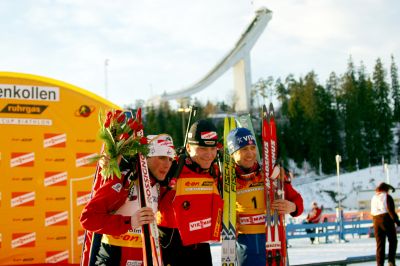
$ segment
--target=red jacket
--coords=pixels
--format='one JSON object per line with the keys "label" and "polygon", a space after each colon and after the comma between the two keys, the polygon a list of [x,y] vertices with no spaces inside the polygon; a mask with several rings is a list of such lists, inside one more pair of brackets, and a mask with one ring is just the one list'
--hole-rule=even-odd
{"label": "red jacket", "polygon": [[[91,199],[84,208],[81,214],[80,221],[83,228],[87,230],[81,264],[83,266],[89,265],[89,261],[91,254],[91,241],[93,233],[102,234],[102,242],[121,248],[121,257],[119,262],[113,260],[113,265],[126,265],[128,261],[142,261],[143,257],[141,237],[141,232],[140,228],[133,229],[131,225],[131,216],[135,211],[139,209],[139,204],[137,195],[137,182],[128,180],[123,173],[121,180],[116,177],[106,180],[103,184],[99,185],[100,181],[95,183],[93,195]],[[99,170],[96,180],[102,180]]]}
{"label": "red jacket", "polygon": [[219,194],[217,187],[216,180],[208,171],[204,171],[200,169],[196,169],[191,165],[185,164],[173,189],[169,190],[162,189],[161,194],[161,199],[159,204],[160,218],[158,222],[159,226],[171,228],[178,228],[184,246],[209,241],[219,241],[221,229],[223,202]]}
{"label": "red jacket", "polygon": [[306,220],[309,223],[319,223],[320,219],[321,219],[322,209],[323,208],[317,207],[313,207],[311,211],[308,214]]}

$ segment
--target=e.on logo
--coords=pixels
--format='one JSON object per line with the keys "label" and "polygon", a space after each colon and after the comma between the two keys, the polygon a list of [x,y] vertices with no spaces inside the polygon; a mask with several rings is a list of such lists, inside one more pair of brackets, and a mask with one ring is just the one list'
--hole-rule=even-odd
{"label": "e.on logo", "polygon": [[35,192],[12,192],[11,197],[11,207],[17,207],[30,206],[34,206],[35,196]]}
{"label": "e.on logo", "polygon": [[26,153],[15,152],[11,153],[10,167],[30,167],[34,166],[34,161],[35,155],[34,157],[34,152]]}
{"label": "e.on logo", "polygon": [[66,186],[67,184],[67,172],[45,172],[44,175],[45,175],[44,179],[44,183],[45,187],[50,186]]}
{"label": "e.on logo", "polygon": [[66,251],[50,251],[46,252],[46,257],[45,262],[48,263],[68,263],[69,254],[68,250],[64,250]]}
{"label": "e.on logo", "polygon": [[185,186],[187,187],[191,186],[189,187],[198,186],[200,185],[200,182],[198,181],[187,181],[186,183],[185,181]]}
{"label": "e.on logo", "polygon": [[62,211],[64,212],[46,212],[45,215],[45,226],[60,225],[67,225],[68,217],[68,212],[66,211]]}
{"label": "e.on logo", "polygon": [[14,248],[20,248],[31,247],[35,247],[36,235],[35,231],[30,233],[13,233],[12,236],[11,247]]}
{"label": "e.on logo", "polygon": [[44,136],[44,143],[43,141],[44,148],[62,148],[66,147],[66,138],[67,138],[65,133],[61,134],[59,134],[45,133]]}
{"label": "e.on logo", "polygon": [[197,221],[196,221],[189,223],[189,229],[190,231],[194,231],[206,228],[211,226],[211,218],[212,217]]}
{"label": "e.on logo", "polygon": [[85,205],[90,199],[91,197],[91,193],[87,191],[81,192],[78,191],[77,194],[77,206]]}

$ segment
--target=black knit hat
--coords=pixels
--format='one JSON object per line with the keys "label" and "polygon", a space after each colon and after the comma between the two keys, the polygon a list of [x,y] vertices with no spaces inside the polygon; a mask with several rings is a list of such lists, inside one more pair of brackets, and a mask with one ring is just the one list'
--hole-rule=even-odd
{"label": "black knit hat", "polygon": [[376,189],[378,191],[383,191],[388,192],[390,188],[393,191],[391,192],[395,192],[395,188],[389,184],[388,184],[384,182],[383,182],[381,183],[380,183]]}
{"label": "black knit hat", "polygon": [[200,120],[196,122],[190,127],[188,134],[188,143],[190,144],[209,147],[215,147],[217,144],[218,139],[217,130],[215,126],[212,122],[205,120]]}

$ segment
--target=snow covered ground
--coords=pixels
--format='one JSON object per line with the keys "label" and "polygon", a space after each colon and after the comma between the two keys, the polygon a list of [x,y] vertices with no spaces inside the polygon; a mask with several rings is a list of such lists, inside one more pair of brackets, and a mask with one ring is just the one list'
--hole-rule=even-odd
{"label": "snow covered ground", "polygon": [[[361,238],[356,237],[356,238],[347,237],[348,242],[344,243],[338,243],[333,236],[332,238],[332,242],[327,244],[324,243],[311,245],[309,239],[294,239],[289,242],[290,247],[288,249],[289,259],[290,265],[295,265],[322,262],[344,260],[350,257],[375,255],[375,239],[366,237]],[[213,263],[214,266],[220,266],[221,248],[218,244],[212,247]],[[353,265],[376,265],[376,262],[372,261]]]}
{"label": "snow covered ground", "polygon": [[[347,235],[346,239],[350,241],[344,243],[340,243],[333,237],[330,238],[331,242],[311,245],[309,239],[293,239],[289,241],[289,245],[288,252],[290,265],[295,265],[320,262],[344,260],[350,257],[365,256],[375,255],[375,239],[364,236],[360,238]],[[341,205],[345,211],[351,211],[358,210],[358,202],[360,195],[359,191],[371,190],[371,194],[378,184],[382,182],[390,182],[398,190],[393,194],[394,198],[400,198],[400,170],[398,165],[394,164],[388,165],[386,169],[382,166],[377,166],[359,170],[351,173],[340,173],[339,178],[340,183],[339,188],[341,197]],[[305,209],[303,215],[295,221],[301,222],[308,212],[312,201],[316,201],[320,204],[324,205],[325,213],[330,212],[335,212],[336,203],[332,194],[338,192],[338,177],[335,175],[328,177],[320,177],[310,172],[306,174],[300,174],[293,180],[292,185],[303,195]],[[213,262],[213,266],[220,266],[221,250],[219,245],[212,246]],[[376,262],[372,261],[353,265],[376,265]],[[297,169],[296,173],[301,173]],[[387,243],[386,250],[389,248]]]}

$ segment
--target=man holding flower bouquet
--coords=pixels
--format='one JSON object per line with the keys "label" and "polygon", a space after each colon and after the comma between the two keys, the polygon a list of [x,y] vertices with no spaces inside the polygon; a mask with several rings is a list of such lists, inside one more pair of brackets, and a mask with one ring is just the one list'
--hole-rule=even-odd
{"label": "man holding flower bouquet", "polygon": [[[153,201],[153,207],[140,207],[138,191],[139,188],[137,174],[135,170],[135,156],[128,160],[121,156],[117,158],[120,174],[120,179],[114,173],[112,177],[105,178],[102,174],[105,171],[98,170],[96,179],[102,180],[101,184],[95,191],[92,198],[83,209],[80,220],[84,229],[102,235],[99,249],[86,250],[81,265],[85,266],[98,265],[142,265],[143,257],[141,233],[141,225],[148,224],[155,220],[155,214],[157,211],[160,186],[159,182],[164,180],[171,166],[175,156],[175,152],[172,138],[166,134],[147,136],[148,146],[147,162],[151,179],[152,189]],[[99,162],[100,168],[108,167],[110,160],[106,155]]]}

